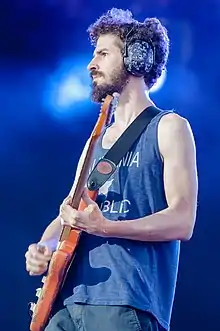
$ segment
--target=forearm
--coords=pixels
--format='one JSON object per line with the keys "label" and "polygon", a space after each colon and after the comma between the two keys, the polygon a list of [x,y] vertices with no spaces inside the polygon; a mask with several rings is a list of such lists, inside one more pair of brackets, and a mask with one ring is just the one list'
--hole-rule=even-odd
{"label": "forearm", "polygon": [[58,242],[62,227],[59,215],[56,219],[51,222],[45,230],[40,240],[40,243],[47,243],[53,251],[54,249],[55,251]]}
{"label": "forearm", "polygon": [[162,241],[181,240],[185,240],[190,239],[193,230],[194,220],[192,214],[183,210],[174,210],[167,208],[157,213],[141,218],[135,220],[119,221],[109,221],[106,230],[106,236],[109,237],[121,238],[134,240],[145,241]]}

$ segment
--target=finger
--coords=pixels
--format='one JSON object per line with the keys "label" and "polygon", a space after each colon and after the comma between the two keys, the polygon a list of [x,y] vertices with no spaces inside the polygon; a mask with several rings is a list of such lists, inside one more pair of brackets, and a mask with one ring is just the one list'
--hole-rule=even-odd
{"label": "finger", "polygon": [[63,206],[68,205],[70,205],[72,202],[72,197],[68,196],[70,197],[68,197],[65,199],[64,200],[60,206],[59,210],[61,211]]}
{"label": "finger", "polygon": [[69,196],[65,199],[64,200],[62,204],[62,205],[65,204],[63,205],[67,205],[71,204],[72,200],[72,198],[73,197]]}
{"label": "finger", "polygon": [[74,216],[74,214],[71,214],[64,209],[63,209],[61,213],[62,225],[66,225],[71,226],[76,225],[76,221],[77,221]]}
{"label": "finger", "polygon": [[64,212],[69,215],[69,216],[74,214],[73,210],[75,210],[69,205],[63,205],[60,210],[61,216],[63,212]]}
{"label": "finger", "polygon": [[39,252],[38,252],[37,248],[33,249],[30,249],[27,254],[26,257],[26,259],[28,259],[32,258],[40,262],[46,262],[50,260],[51,258],[51,256],[49,255],[44,255],[43,253]]}
{"label": "finger", "polygon": [[95,201],[94,201],[90,198],[86,189],[83,191],[82,198],[83,200],[87,206],[92,205],[96,205]]}
{"label": "finger", "polygon": [[37,244],[35,243],[30,245],[29,244],[28,251],[32,251],[32,250],[36,249]]}
{"label": "finger", "polygon": [[62,225],[65,226],[69,226],[74,230],[81,231],[85,231],[87,227],[83,224],[79,222],[77,222],[77,225],[72,225],[72,222],[71,225],[68,221],[68,223],[64,221],[63,221]]}
{"label": "finger", "polygon": [[86,229],[85,228],[77,226],[74,226],[68,223],[64,222],[61,224],[64,226],[69,226],[74,230],[78,231],[82,231]]}
{"label": "finger", "polygon": [[34,272],[30,271],[29,274],[31,276],[36,276],[43,275],[41,274],[45,271],[40,272],[42,271],[38,272]]}
{"label": "finger", "polygon": [[47,268],[48,264],[48,262],[40,262],[32,258],[30,258],[26,263],[26,267],[31,270],[33,269],[31,268],[36,268],[34,269],[41,268]]}
{"label": "finger", "polygon": [[73,209],[72,208],[71,215],[69,212],[65,212],[65,210],[62,212],[61,217],[62,221],[62,225],[70,226],[75,229],[80,230],[85,228],[84,225],[81,220],[82,219],[81,216],[82,216],[81,213],[83,212],[78,212],[77,210]]}
{"label": "finger", "polygon": [[73,218],[77,220],[81,217],[81,212],[75,209],[68,205],[66,205],[62,208],[62,212],[66,215],[68,215],[69,218]]}
{"label": "finger", "polygon": [[33,256],[28,256],[26,259],[26,265],[27,265],[31,264],[29,265],[39,266],[43,266],[47,265],[50,261],[45,259],[44,260],[40,260],[32,257]]}
{"label": "finger", "polygon": [[43,255],[47,257],[51,257],[52,255],[52,251],[46,244],[42,243],[38,243],[37,246],[37,250],[38,252],[43,254]]}
{"label": "finger", "polygon": [[46,271],[47,270],[47,266],[45,267],[41,267],[27,266],[26,268],[29,273],[29,275],[40,275]]}
{"label": "finger", "polygon": [[64,226],[71,226],[70,222],[69,221],[65,221],[63,217],[61,217],[61,225]]}

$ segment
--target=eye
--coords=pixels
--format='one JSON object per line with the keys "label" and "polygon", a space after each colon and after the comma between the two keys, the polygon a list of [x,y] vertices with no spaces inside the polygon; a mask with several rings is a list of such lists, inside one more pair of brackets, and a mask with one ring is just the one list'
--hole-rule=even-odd
{"label": "eye", "polygon": [[104,58],[105,57],[109,54],[105,51],[102,51],[101,54]]}

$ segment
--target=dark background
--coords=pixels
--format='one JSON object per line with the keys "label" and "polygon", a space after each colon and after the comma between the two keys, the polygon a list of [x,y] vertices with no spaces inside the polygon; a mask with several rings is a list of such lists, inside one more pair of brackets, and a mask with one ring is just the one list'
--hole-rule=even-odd
{"label": "dark background", "polygon": [[38,240],[45,227],[57,214],[59,206],[71,187],[78,158],[95,122],[99,109],[89,102],[89,87],[90,81],[86,71],[86,66],[92,55],[86,31],[88,25],[113,6],[132,9],[137,19],[143,21],[146,17],[155,16],[163,20],[169,31],[171,42],[171,51],[166,78],[161,88],[151,94],[153,100],[162,108],[172,108],[189,120],[193,129],[197,145],[199,180],[198,216],[194,235],[192,240],[182,245],[180,268],[171,331],[220,331],[218,319],[220,286],[219,287],[219,197],[220,193],[219,158],[219,83],[220,73],[219,66],[220,50],[219,46],[220,14],[220,2],[216,0],[187,0],[183,1],[165,0],[112,1],[90,0],[3,0],[0,4],[0,138],[1,234],[0,329],[5,330],[28,331],[27,303],[34,299],[35,288],[39,286],[40,278],[30,278],[25,270],[24,254],[29,244]]}

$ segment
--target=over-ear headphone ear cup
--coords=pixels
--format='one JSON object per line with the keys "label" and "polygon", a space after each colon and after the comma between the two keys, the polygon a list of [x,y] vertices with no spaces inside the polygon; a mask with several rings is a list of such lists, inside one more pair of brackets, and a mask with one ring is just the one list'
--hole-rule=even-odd
{"label": "over-ear headphone ear cup", "polygon": [[154,63],[154,52],[152,47],[148,42],[140,40],[137,40],[133,42],[126,43],[125,47],[124,64],[127,71],[129,73],[132,75],[139,77],[143,76],[151,70]]}

